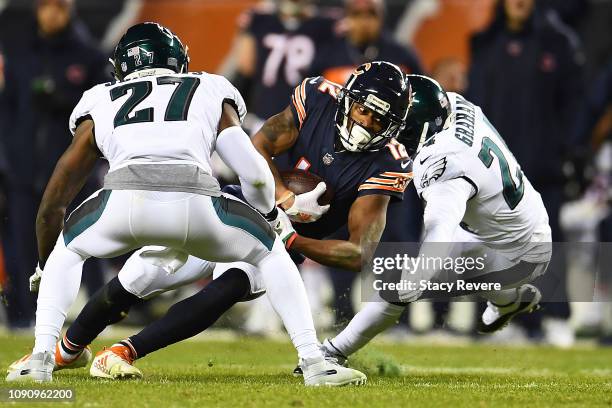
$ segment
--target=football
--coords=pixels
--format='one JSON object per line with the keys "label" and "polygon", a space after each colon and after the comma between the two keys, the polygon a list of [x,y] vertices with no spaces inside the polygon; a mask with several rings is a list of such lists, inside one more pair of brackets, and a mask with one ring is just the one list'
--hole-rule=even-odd
{"label": "football", "polygon": [[[322,178],[313,173],[301,170],[294,169],[294,170],[281,171],[280,174],[283,181],[290,190],[297,195],[311,191],[321,182],[323,182]],[[318,200],[319,205],[329,205],[333,197],[333,190],[328,186],[325,192]]]}

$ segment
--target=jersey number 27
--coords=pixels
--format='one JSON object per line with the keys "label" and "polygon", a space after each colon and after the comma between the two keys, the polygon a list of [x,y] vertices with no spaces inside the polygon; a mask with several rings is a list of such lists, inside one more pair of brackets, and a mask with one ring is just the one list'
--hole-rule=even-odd
{"label": "jersey number 27", "polygon": [[[117,112],[114,119],[114,127],[116,128],[123,125],[146,122],[152,122],[154,117],[154,110],[152,107],[131,112],[149,96],[153,88],[153,83],[150,81],[139,81],[130,83],[111,89],[110,94],[112,101],[124,96],[131,90],[131,94]],[[157,85],[171,85],[178,84],[171,96],[166,109],[164,119],[166,121],[186,121],[191,101],[196,90],[200,83],[200,79],[195,77],[176,77],[164,76],[157,78]]]}

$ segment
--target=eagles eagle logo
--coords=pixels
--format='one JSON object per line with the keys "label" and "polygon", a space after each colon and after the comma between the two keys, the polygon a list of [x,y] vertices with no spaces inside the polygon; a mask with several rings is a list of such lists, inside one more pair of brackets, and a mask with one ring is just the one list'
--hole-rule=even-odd
{"label": "eagles eagle logo", "polygon": [[421,187],[426,188],[442,176],[446,168],[447,161],[445,156],[430,165],[425,171],[421,179]]}

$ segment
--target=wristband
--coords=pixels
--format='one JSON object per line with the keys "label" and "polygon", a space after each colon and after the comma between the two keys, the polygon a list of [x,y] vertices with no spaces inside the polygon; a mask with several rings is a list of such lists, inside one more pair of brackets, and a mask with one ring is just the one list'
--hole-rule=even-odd
{"label": "wristband", "polygon": [[295,241],[298,235],[296,231],[287,241],[285,244],[285,247],[287,250],[291,248],[291,247]]}

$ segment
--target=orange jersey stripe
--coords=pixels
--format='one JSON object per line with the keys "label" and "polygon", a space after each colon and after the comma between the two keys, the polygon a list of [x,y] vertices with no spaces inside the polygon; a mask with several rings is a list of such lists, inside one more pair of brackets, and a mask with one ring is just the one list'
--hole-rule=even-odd
{"label": "orange jersey stripe", "polygon": [[294,91],[294,97],[296,108],[297,108],[301,111],[303,119],[304,117],[305,119],[306,113],[305,106],[302,99],[300,95],[299,87],[296,87]]}
{"label": "orange jersey stripe", "polygon": [[399,178],[410,178],[410,180],[413,176],[413,172],[408,173],[390,172],[384,172],[380,175],[383,176]]}
{"label": "orange jersey stripe", "polygon": [[292,101],[295,107],[298,114],[298,118],[300,123],[300,129],[302,126],[304,118],[304,114],[297,102],[294,96],[292,96]]}
{"label": "orange jersey stripe", "polygon": [[375,183],[388,184],[392,185],[397,183],[399,181],[396,179],[385,179],[373,177],[372,177],[368,179],[367,178],[366,183]]}
{"label": "orange jersey stripe", "polygon": [[390,186],[383,185],[367,184],[362,184],[358,189],[358,191],[365,190],[370,190],[375,189],[386,190],[396,192],[404,192],[405,188],[398,188]]}

